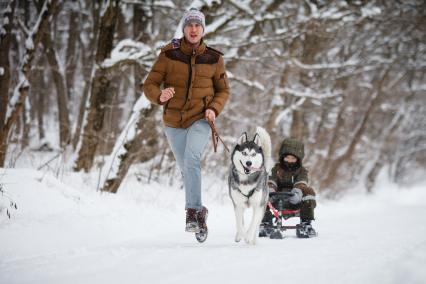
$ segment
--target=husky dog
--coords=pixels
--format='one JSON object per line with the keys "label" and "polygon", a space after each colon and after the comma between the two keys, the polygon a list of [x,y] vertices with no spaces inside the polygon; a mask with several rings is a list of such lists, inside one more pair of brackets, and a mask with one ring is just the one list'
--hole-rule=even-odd
{"label": "husky dog", "polygon": [[[260,224],[264,215],[269,195],[269,191],[267,186],[268,174],[272,163],[271,156],[271,142],[269,134],[262,127],[257,127],[256,133],[253,139],[249,141],[246,132],[241,135],[232,153],[231,158],[232,162],[228,178],[229,194],[234,206],[237,233],[234,241],[238,242],[243,238],[247,244],[256,244]],[[253,216],[248,230],[244,233],[244,224],[243,220],[245,208],[253,208]]]}

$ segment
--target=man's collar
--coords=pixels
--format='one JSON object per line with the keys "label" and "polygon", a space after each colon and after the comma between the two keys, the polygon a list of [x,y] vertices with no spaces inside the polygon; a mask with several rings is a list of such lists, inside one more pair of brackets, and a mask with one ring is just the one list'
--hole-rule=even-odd
{"label": "man's collar", "polygon": [[[183,52],[188,55],[192,55],[193,54],[193,50],[192,46],[188,43],[184,37],[181,40],[181,45],[180,47]],[[205,43],[204,42],[202,38],[199,45],[195,50],[195,54],[197,55],[201,54],[205,51],[206,47]]]}

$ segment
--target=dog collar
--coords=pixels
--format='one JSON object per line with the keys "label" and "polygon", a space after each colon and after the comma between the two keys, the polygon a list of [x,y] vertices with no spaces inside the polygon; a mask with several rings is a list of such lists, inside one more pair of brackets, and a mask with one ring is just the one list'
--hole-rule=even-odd
{"label": "dog collar", "polygon": [[[243,185],[246,185],[250,183],[250,181],[242,181],[239,176],[239,174],[243,175],[247,175],[246,176],[248,175],[244,173],[241,173],[235,166],[232,171],[232,173],[235,179],[238,180],[239,183]],[[259,175],[260,171],[261,170],[253,172],[249,175],[248,176],[253,175],[251,174],[255,174]]]}

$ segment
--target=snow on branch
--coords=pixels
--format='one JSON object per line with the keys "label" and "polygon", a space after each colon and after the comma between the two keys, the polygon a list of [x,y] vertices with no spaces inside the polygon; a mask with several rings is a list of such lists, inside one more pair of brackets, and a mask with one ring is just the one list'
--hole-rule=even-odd
{"label": "snow on branch", "polygon": [[318,18],[319,16],[318,9],[316,5],[310,1],[305,0],[306,5],[309,7],[310,11],[310,16],[313,18]]}
{"label": "snow on branch", "polygon": [[31,54],[35,47],[41,39],[41,35],[42,36],[40,31],[41,25],[46,18],[46,16],[50,14],[49,12],[48,14],[48,5],[52,5],[50,0],[46,0],[39,14],[39,16],[32,30],[30,31],[25,43],[26,50],[24,59],[22,62],[21,69],[27,77],[28,75],[29,69],[30,59],[28,55]]}
{"label": "snow on branch", "polygon": [[5,27],[10,25],[12,23],[12,19],[11,15],[12,11],[11,4],[12,6],[13,2],[9,2],[7,6],[4,10],[1,15],[2,18],[0,18],[0,37],[3,38],[7,33]]}
{"label": "snow on branch", "polygon": [[290,111],[296,110],[297,109],[305,102],[306,98],[303,97],[299,99],[293,104],[292,104],[283,111],[278,115],[277,116],[275,120],[275,125],[279,125],[282,120],[288,115],[289,115]]}
{"label": "snow on branch", "polygon": [[330,92],[330,91],[323,93],[319,93],[309,88],[305,88],[302,90],[293,89],[289,87],[283,87],[285,88],[280,88],[279,91],[297,97],[301,97],[317,99],[322,99],[331,98],[343,95],[344,94],[340,91],[336,92]]}
{"label": "snow on branch", "polygon": [[119,42],[116,47],[112,50],[110,58],[105,59],[101,64],[101,68],[111,68],[118,64],[127,63],[134,63],[139,62],[145,57],[151,55],[151,48],[147,45],[141,42],[137,42],[130,39],[126,39]]}
{"label": "snow on branch", "polygon": [[375,7],[371,5],[366,5],[368,6],[363,6],[361,9],[362,17],[368,17],[372,18],[376,16],[381,14],[382,12],[382,11],[379,7]]}
{"label": "snow on branch", "polygon": [[232,16],[227,14],[225,14],[218,19],[216,20],[212,23],[206,26],[205,33],[205,35],[213,33],[215,33],[218,29],[219,28],[229,21],[232,20]]}
{"label": "snow on branch", "polygon": [[168,0],[158,0],[154,1],[151,5],[149,2],[137,0],[122,0],[121,2],[125,4],[140,5],[144,6],[145,7],[157,7],[164,8],[175,9],[176,7],[174,3],[172,1]]}
{"label": "snow on branch", "polygon": [[172,1],[168,0],[156,0],[155,2],[154,0],[153,6],[168,8],[169,8],[173,9],[177,7],[175,5]]}
{"label": "snow on branch", "polygon": [[266,37],[262,35],[253,36],[249,39],[244,39],[241,41],[237,41],[229,47],[236,47],[240,48],[242,47],[253,46],[261,44],[270,43],[276,41],[281,41],[286,40],[290,38],[295,38],[301,35],[303,33],[297,32],[295,33],[291,33],[278,35],[266,36]]}
{"label": "snow on branch", "polygon": [[353,12],[349,10],[341,11],[337,10],[339,9],[335,7],[331,7],[331,8],[320,12],[319,17],[320,18],[324,20],[328,20],[326,19],[333,20],[340,20],[352,14],[353,14]]}
{"label": "snow on branch", "polygon": [[241,10],[245,13],[253,16],[254,14],[253,10],[250,7],[247,2],[245,3],[241,1],[230,0],[229,2],[240,10]]}
{"label": "snow on branch", "polygon": [[350,67],[356,66],[360,63],[359,62],[355,60],[349,60],[345,62],[328,63],[314,64],[305,64],[301,62],[297,59],[296,58],[292,58],[291,60],[297,67],[308,70],[315,70],[330,69],[334,69]]}
{"label": "snow on branch", "polygon": [[239,82],[249,87],[253,87],[256,88],[261,91],[264,91],[265,89],[264,85],[257,81],[249,80],[248,79],[236,76],[232,73],[229,71],[227,71],[228,77],[228,78]]}

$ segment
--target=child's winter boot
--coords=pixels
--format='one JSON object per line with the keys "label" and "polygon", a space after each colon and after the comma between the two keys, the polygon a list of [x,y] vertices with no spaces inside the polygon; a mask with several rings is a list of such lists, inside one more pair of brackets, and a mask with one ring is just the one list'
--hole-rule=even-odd
{"label": "child's winter boot", "polygon": [[310,220],[306,221],[302,221],[299,225],[298,223],[296,230],[296,234],[298,238],[309,238],[318,236],[312,225]]}

